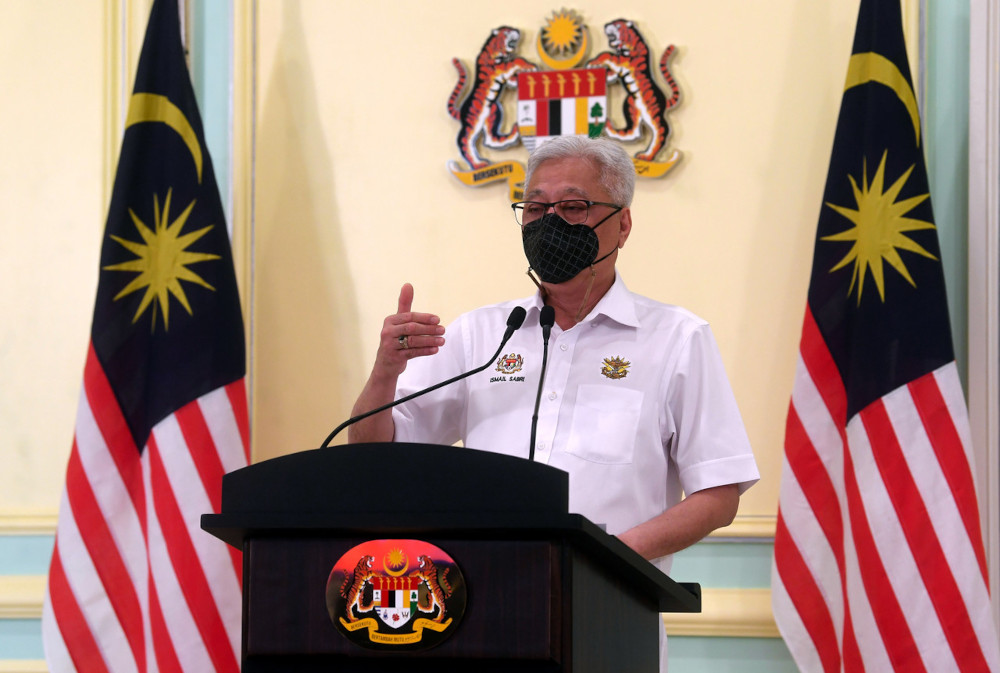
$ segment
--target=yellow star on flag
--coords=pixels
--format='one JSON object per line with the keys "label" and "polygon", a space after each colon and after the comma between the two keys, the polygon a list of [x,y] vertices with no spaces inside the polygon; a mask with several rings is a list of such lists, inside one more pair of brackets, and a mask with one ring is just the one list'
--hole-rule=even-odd
{"label": "yellow star on flag", "polygon": [[884,304],[885,298],[884,262],[888,263],[914,287],[914,282],[899,252],[905,250],[933,259],[937,258],[907,236],[906,232],[936,228],[931,222],[905,217],[910,211],[929,197],[927,193],[902,200],[896,200],[913,170],[912,165],[884,192],[885,172],[887,152],[883,152],[877,171],[870,183],[867,178],[867,161],[863,165],[862,185],[859,187],[853,176],[849,176],[857,207],[853,209],[827,202],[828,206],[852,222],[854,226],[837,234],[821,237],[825,241],[850,241],[854,244],[840,262],[830,269],[831,273],[853,263],[852,279],[848,292],[849,296],[857,284],[857,300],[860,305],[866,275],[869,270]]}
{"label": "yellow star on flag", "polygon": [[187,251],[187,248],[211,230],[214,224],[182,236],[181,232],[195,204],[194,200],[170,223],[169,218],[172,190],[168,190],[161,212],[158,195],[154,194],[154,228],[150,229],[130,207],[129,213],[136,228],[144,243],[136,242],[113,235],[110,237],[135,255],[135,259],[104,267],[105,270],[134,272],[139,274],[114,297],[115,301],[144,288],[145,292],[132,320],[133,325],[151,304],[153,308],[151,329],[155,329],[157,309],[162,312],[164,329],[169,330],[169,298],[172,294],[191,316],[192,310],[180,280],[191,282],[213,291],[216,290],[200,276],[188,268],[191,263],[219,259],[219,255]]}

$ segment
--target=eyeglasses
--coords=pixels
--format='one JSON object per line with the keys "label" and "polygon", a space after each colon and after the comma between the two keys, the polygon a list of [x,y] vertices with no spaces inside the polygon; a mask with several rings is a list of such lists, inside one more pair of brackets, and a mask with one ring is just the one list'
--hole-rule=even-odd
{"label": "eyeglasses", "polygon": [[587,221],[590,207],[597,205],[610,207],[620,211],[623,207],[616,204],[577,199],[548,203],[532,201],[524,201],[511,204],[517,223],[522,226],[529,224],[543,217],[550,208],[554,209],[555,213],[569,224],[583,224]]}

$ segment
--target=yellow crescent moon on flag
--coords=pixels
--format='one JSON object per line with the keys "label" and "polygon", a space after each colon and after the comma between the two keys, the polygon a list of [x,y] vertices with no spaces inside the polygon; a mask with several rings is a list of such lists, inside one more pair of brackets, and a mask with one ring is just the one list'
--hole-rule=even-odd
{"label": "yellow crescent moon on flag", "polygon": [[920,146],[920,126],[919,111],[915,94],[912,88],[896,65],[882,55],[872,52],[851,55],[845,87],[845,92],[853,87],[872,82],[882,84],[894,91],[907,110],[913,123],[917,145]]}
{"label": "yellow crescent moon on flag", "polygon": [[182,139],[189,150],[196,166],[199,184],[201,181],[203,160],[201,147],[196,134],[183,112],[166,97],[161,95],[146,93],[138,93],[131,96],[125,125],[126,129],[135,124],[147,122],[160,122],[165,124],[176,132]]}
{"label": "yellow crescent moon on flag", "polygon": [[546,53],[542,43],[541,30],[536,40],[536,48],[539,55],[543,62],[549,67],[555,70],[563,70],[573,68],[580,62],[587,51],[589,31],[583,29],[581,46],[577,51],[565,59],[558,59],[550,56]]}

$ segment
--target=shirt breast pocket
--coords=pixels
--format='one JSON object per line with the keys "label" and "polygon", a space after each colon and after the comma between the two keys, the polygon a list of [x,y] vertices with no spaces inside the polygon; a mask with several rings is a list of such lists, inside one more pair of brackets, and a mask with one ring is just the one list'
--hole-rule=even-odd
{"label": "shirt breast pocket", "polygon": [[632,463],[643,397],[643,393],[637,390],[598,385],[582,385],[578,388],[569,439],[565,452],[591,462],[605,464],[627,464]]}

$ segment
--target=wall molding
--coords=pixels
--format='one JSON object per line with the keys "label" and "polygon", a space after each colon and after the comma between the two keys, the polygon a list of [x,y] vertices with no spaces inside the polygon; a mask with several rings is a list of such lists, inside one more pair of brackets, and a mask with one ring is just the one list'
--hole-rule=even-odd
{"label": "wall molding", "polygon": [[44,660],[0,660],[0,673],[47,673],[48,669]]}
{"label": "wall molding", "polygon": [[1000,379],[1000,270],[1000,137],[997,130],[1000,123],[1000,86],[997,79],[997,65],[1000,60],[1000,13],[996,3],[989,0],[972,0],[970,5],[969,121],[968,266],[968,396],[973,449],[979,476],[977,487],[988,564],[992,611],[995,622],[1000,623],[1000,544],[996,532],[1000,526]]}
{"label": "wall molding", "polygon": [[[695,614],[665,613],[663,619],[669,635],[679,636],[776,638],[780,637],[772,614],[770,589],[729,589],[707,588],[702,591],[703,612]],[[46,576],[0,576],[0,619],[40,619],[46,583]],[[0,673],[6,673],[6,669],[0,668]]]}
{"label": "wall molding", "polygon": [[41,619],[42,609],[47,579],[45,575],[33,575],[29,576],[0,576],[0,619]]}
{"label": "wall molding", "polygon": [[257,417],[255,384],[256,376],[256,342],[254,264],[256,147],[255,142],[257,114],[257,36],[256,31],[257,1],[235,2],[231,10],[231,123],[230,158],[232,250],[238,288],[240,292],[247,343],[247,391],[250,420],[250,456],[253,463],[256,455]]}
{"label": "wall molding", "polygon": [[754,541],[759,540],[773,542],[776,526],[776,515],[738,515],[732,524],[716,530],[709,534],[710,539],[749,539],[746,541]]}
{"label": "wall molding", "polygon": [[[0,512],[0,535],[55,535],[59,512],[53,510]],[[732,524],[712,532],[709,537],[713,539],[741,539],[773,541],[776,525],[776,515],[739,515]]]}
{"label": "wall molding", "polygon": [[0,512],[0,536],[25,535],[55,535],[58,516],[57,511],[44,510],[33,511]]}
{"label": "wall molding", "polygon": [[724,637],[780,638],[771,607],[771,589],[709,589],[702,590],[702,612],[694,614],[674,613],[664,613],[663,619],[668,635],[673,636]]}

